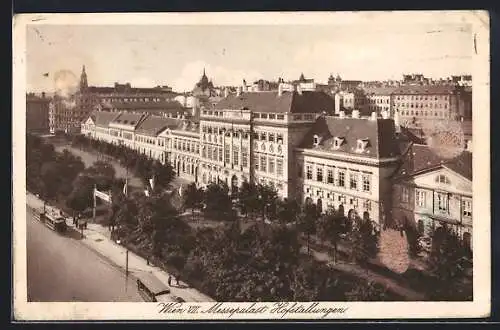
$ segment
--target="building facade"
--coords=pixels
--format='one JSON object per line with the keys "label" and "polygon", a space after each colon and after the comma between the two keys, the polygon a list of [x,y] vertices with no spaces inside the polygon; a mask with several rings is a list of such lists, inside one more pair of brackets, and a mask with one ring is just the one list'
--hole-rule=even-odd
{"label": "building facade", "polygon": [[397,167],[399,156],[395,146],[395,128],[393,120],[375,117],[368,119],[324,116],[319,118],[306,136],[297,152],[295,163],[301,194],[300,200],[306,203],[315,203],[323,212],[332,207],[337,211],[341,205],[348,215],[368,212],[371,220],[378,224],[384,223],[386,211],[391,209],[391,194],[390,177]]}
{"label": "building facade", "polygon": [[36,133],[49,133],[50,129],[49,122],[50,98],[46,97],[45,92],[40,95],[36,95],[32,93],[28,93],[30,94],[26,94],[26,131]]}
{"label": "building facade", "polygon": [[91,113],[96,110],[115,111],[148,112],[147,111],[167,112],[178,111],[182,106],[173,100],[177,94],[173,92],[171,87],[165,86],[158,86],[150,88],[138,88],[132,87],[130,83],[121,84],[117,83],[112,87],[89,86],[87,74],[85,66],[83,66],[80,78],[80,82],[77,90],[74,94],[64,97],[56,95],[52,101],[50,111],[50,129],[53,133],[54,131],[77,132],[80,130],[82,121],[88,118]]}
{"label": "building facade", "polygon": [[472,154],[468,151],[464,151],[454,159],[443,159],[436,154],[426,145],[410,144],[405,152],[402,165],[393,178],[393,208],[392,215],[395,222],[406,223],[415,226],[422,235],[427,236],[431,234],[434,229],[444,224],[450,227],[472,246]]}

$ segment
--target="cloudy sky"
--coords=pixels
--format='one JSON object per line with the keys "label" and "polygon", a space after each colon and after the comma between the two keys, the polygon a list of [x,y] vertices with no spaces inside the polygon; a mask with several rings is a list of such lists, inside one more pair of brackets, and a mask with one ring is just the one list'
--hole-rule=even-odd
{"label": "cloudy sky", "polygon": [[302,71],[306,77],[315,78],[317,82],[326,82],[330,73],[339,74],[344,79],[370,80],[399,79],[403,73],[422,73],[433,78],[446,77],[452,74],[470,74],[473,43],[470,27],[465,24],[416,24],[396,25],[374,20],[365,24],[343,25],[165,25],[28,25],[26,42],[27,86],[28,91],[54,91],[54,75],[61,70],[70,70],[78,77],[85,63],[90,85],[112,85],[116,82],[128,82],[137,87],[168,85],[178,91],[191,90],[205,68],[208,75],[216,85],[240,85],[243,78],[249,81],[260,78],[275,80],[279,77],[296,80]]}

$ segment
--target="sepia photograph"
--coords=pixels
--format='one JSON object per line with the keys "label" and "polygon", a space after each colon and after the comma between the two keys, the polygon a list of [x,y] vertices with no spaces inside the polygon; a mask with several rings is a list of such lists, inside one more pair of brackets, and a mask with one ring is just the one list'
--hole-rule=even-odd
{"label": "sepia photograph", "polygon": [[24,320],[154,319],[280,319],[484,317],[490,313],[489,20],[487,11],[416,12],[119,14],[26,14],[14,16],[13,204],[13,317]]}

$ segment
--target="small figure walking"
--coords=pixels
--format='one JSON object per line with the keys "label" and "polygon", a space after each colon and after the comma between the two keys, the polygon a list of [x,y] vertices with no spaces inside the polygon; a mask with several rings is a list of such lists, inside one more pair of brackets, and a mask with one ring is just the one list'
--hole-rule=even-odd
{"label": "small figure walking", "polygon": [[179,274],[178,275],[177,274],[175,278],[176,280],[176,285],[179,285],[180,274]]}
{"label": "small figure walking", "polygon": [[170,276],[169,274],[168,281],[168,285],[171,286],[172,278],[171,274]]}

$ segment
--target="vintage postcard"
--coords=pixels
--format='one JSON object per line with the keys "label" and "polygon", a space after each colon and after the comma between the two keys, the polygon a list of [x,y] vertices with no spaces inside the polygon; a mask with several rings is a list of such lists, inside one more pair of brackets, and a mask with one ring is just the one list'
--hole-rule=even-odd
{"label": "vintage postcard", "polygon": [[490,263],[489,16],[485,11],[380,12],[44,14],[15,15],[13,26],[14,103],[13,108],[13,308],[15,320],[32,321],[65,320],[181,320],[453,318],[478,318],[490,315],[491,267]]}

